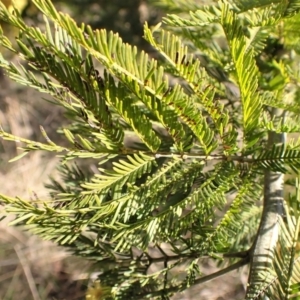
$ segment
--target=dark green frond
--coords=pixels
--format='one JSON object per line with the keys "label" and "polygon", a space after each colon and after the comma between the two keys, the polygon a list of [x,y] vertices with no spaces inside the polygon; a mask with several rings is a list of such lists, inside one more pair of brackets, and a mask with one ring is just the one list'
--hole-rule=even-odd
{"label": "dark green frond", "polygon": [[254,60],[253,50],[246,51],[246,44],[247,44],[240,21],[233,11],[230,10],[228,6],[224,6],[223,9],[221,22],[229,44],[235,70],[236,80],[239,86],[241,94],[241,100],[243,107],[243,125],[245,132],[245,138],[248,139],[247,134],[253,131],[257,126],[259,121],[259,117],[262,107],[256,92],[258,88],[258,70]]}
{"label": "dark green frond", "polygon": [[298,173],[300,166],[300,154],[299,150],[291,149],[285,145],[274,145],[270,150],[260,151],[262,152],[256,156],[255,160],[255,164],[261,167],[273,170],[273,171],[278,172],[287,173],[288,171],[287,167],[288,167],[295,172]]}
{"label": "dark green frond", "polygon": [[139,155],[135,154],[131,156],[129,154],[126,160],[121,159],[112,163],[113,167],[112,171],[104,170],[106,169],[99,168],[100,174],[96,174],[94,178],[91,179],[91,183],[82,184],[83,189],[84,188],[88,190],[84,194],[91,193],[100,193],[109,189],[116,190],[122,190],[122,187],[127,183],[133,184],[139,178],[143,175],[150,174],[155,162],[153,157],[148,157],[144,155]]}

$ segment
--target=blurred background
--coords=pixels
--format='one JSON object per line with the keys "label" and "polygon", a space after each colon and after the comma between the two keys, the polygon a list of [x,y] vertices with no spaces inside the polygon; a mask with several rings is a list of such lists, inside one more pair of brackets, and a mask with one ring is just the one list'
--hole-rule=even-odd
{"label": "blurred background", "polygon": [[[94,268],[92,263],[70,255],[67,251],[56,246],[50,242],[43,241],[20,228],[8,226],[12,218],[5,218],[0,223],[0,300],[38,300],[53,299],[66,300],[85,299],[85,292]],[[60,10],[71,15],[79,24],[83,22],[89,24],[94,28],[104,28],[118,32],[124,41],[148,52],[152,51],[151,47],[142,39],[145,20],[151,25],[157,24],[165,13],[149,1],[137,0],[69,0],[61,1],[53,0],[54,5]],[[5,130],[17,136],[45,142],[40,130],[40,125],[43,126],[49,137],[55,142],[62,144],[60,137],[56,130],[66,122],[62,108],[49,103],[43,99],[44,95],[26,87],[16,84],[0,72],[0,123]],[[1,193],[32,200],[48,198],[48,193],[44,185],[48,180],[49,175],[55,178],[58,160],[53,154],[34,152],[15,162],[9,163],[7,161],[20,153],[17,143],[0,140],[0,173]],[[195,286],[183,294],[177,295],[172,299],[205,299],[210,300],[233,299],[242,299],[247,278],[245,269],[231,274],[200,286]],[[37,25],[44,23],[42,16],[29,0],[15,0],[15,4],[28,24]],[[218,269],[211,261],[203,261],[203,274],[210,274]],[[13,28],[9,28],[6,24],[1,24],[7,35],[14,39],[16,34]],[[1,49],[4,56],[18,63],[18,58]],[[94,165],[87,162],[85,167],[93,171]],[[2,0],[4,4],[10,7],[12,1]]]}

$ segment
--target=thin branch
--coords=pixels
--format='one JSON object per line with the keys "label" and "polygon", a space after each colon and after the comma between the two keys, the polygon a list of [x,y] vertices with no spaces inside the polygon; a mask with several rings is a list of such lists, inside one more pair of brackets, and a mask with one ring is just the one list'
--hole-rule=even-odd
{"label": "thin branch", "polygon": [[226,274],[243,266],[249,263],[249,256],[247,256],[245,257],[239,261],[221,270],[214,273],[200,278],[194,281],[194,285],[206,282],[221,276]]}
{"label": "thin branch", "polygon": [[[195,280],[192,286],[203,283],[209,281],[226,274],[243,266],[249,263],[249,256],[246,256],[246,257],[235,263],[223,269],[209,275],[205,276],[202,277]],[[167,289],[164,289],[156,291],[150,294],[148,291],[147,295],[153,297],[162,295],[166,295],[178,292],[185,290],[185,292],[188,288],[188,287],[181,284],[181,285],[171,287]],[[138,299],[144,299],[143,297],[147,296],[145,295],[147,294],[142,294],[137,296],[141,297]]]}
{"label": "thin branch", "polygon": [[[191,259],[207,259],[213,257],[209,255],[201,255],[198,253],[194,252],[194,253],[175,255],[168,255],[164,252],[162,256],[157,257],[153,257],[146,252],[143,252],[139,257],[135,258],[131,256],[129,256],[124,259],[124,258],[115,259],[111,259],[104,261],[107,263],[112,263],[112,264],[117,262],[119,266],[129,266],[132,262],[134,260],[138,263],[145,263],[147,260],[149,263],[149,267],[151,264],[155,264],[163,262],[164,263],[176,260]],[[248,258],[250,254],[250,250],[246,250],[246,251],[235,252],[231,253],[226,253],[222,254],[217,253],[220,257],[227,258]],[[158,250],[162,250],[161,248]]]}
{"label": "thin branch", "polygon": [[226,258],[244,258],[249,257],[250,251],[251,250],[247,250],[245,251],[235,252],[231,253],[227,253],[223,254],[223,257]]}

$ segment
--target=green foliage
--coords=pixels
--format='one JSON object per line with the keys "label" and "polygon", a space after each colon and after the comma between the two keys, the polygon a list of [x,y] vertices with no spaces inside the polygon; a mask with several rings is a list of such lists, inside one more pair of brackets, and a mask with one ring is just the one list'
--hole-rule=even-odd
{"label": "green foliage", "polygon": [[[267,185],[265,172],[281,173],[298,172],[300,165],[300,142],[272,141],[269,132],[276,132],[278,138],[289,132],[299,132],[299,87],[298,46],[290,36],[298,23],[300,1],[242,1],[238,2],[223,1],[205,7],[190,3],[183,7],[183,1],[161,1],[160,5],[174,12],[184,12],[195,9],[187,15],[168,15],[164,20],[166,30],[159,24],[154,29],[145,24],[144,37],[159,54],[159,59],[149,58],[148,54],[123,42],[116,33],[93,29],[85,24],[78,26],[72,18],[56,10],[50,0],[32,0],[44,16],[45,30],[28,26],[17,11],[11,13],[0,2],[0,19],[19,29],[15,45],[0,31],[0,41],[3,46],[20,57],[24,63],[17,65],[1,57],[0,64],[10,78],[24,85],[32,87],[52,97],[51,101],[64,108],[70,124],[58,130],[69,144],[61,147],[49,139],[45,130],[40,130],[47,143],[40,143],[15,136],[1,129],[0,136],[4,139],[21,142],[23,152],[16,160],[31,151],[55,151],[61,158],[60,172],[62,181],[51,178],[50,198],[33,203],[27,200],[0,195],[7,212],[16,214],[13,225],[23,225],[37,235],[69,248],[76,254],[98,262],[103,299],[168,299],[171,295],[251,262],[247,299],[260,299],[266,295],[271,299],[287,299],[298,293],[299,269],[298,251],[296,245],[298,238],[299,186],[284,205],[285,214],[276,214],[280,227],[275,248],[267,244],[269,265],[259,265],[252,261],[260,234],[259,220],[263,219],[268,206],[268,196],[264,195],[264,213],[257,207],[263,195],[263,187]],[[212,275],[201,277],[201,260],[204,256],[233,264]],[[99,166],[96,174],[86,174],[73,162],[87,158],[93,159]],[[91,300],[95,298],[97,287],[88,291]],[[184,276],[177,276],[176,271],[179,267],[184,269]],[[148,272],[152,265],[158,267],[156,272]],[[277,110],[286,112],[278,115]]]}

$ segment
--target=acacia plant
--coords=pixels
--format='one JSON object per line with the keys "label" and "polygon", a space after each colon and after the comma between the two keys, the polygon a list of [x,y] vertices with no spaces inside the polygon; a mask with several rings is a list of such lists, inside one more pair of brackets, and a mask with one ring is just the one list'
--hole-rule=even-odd
{"label": "acacia plant", "polygon": [[[88,292],[87,299],[133,299],[166,299],[174,294],[248,264],[250,271],[245,299],[289,299],[297,296],[300,291],[299,254],[297,245],[300,222],[299,214],[300,196],[298,173],[300,165],[300,140],[286,140],[285,134],[300,131],[299,47],[300,1],[222,1],[203,7],[186,1],[159,1],[160,5],[172,12],[155,28],[144,27],[144,37],[156,51],[157,60],[123,42],[117,33],[94,29],[84,24],[78,26],[72,18],[56,10],[50,0],[32,0],[44,15],[45,25],[43,30],[25,24],[17,10],[11,13],[0,2],[0,20],[17,28],[19,33],[15,42],[10,41],[1,30],[1,45],[21,58],[24,63],[17,65],[1,56],[1,66],[9,77],[18,82],[47,94],[55,104],[64,107],[70,125],[57,129],[68,142],[61,145],[53,142],[43,129],[44,143],[32,141],[1,130],[0,135],[3,139],[22,142],[23,156],[31,151],[52,151],[61,157],[61,180],[51,179],[49,199],[28,200],[0,195],[0,199],[7,213],[15,213],[13,224],[22,225],[41,237],[71,249],[74,254],[93,260],[98,268],[100,284]],[[219,271],[208,276],[201,276],[201,260],[208,257],[222,264]],[[100,171],[92,175],[83,171],[74,163],[88,158],[94,160]],[[285,173],[294,173],[294,179],[287,182],[293,191],[283,197]],[[185,272],[176,273],[179,268]]]}

